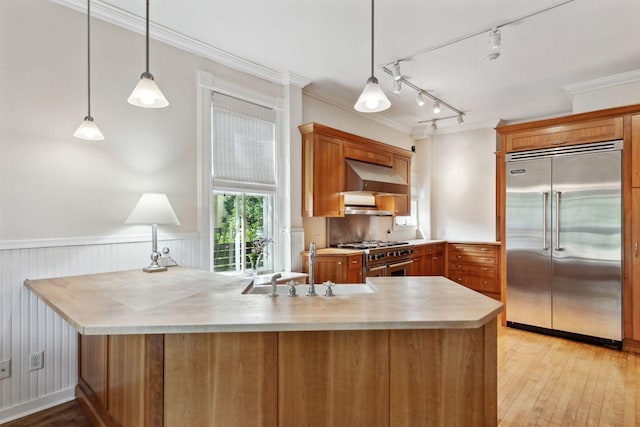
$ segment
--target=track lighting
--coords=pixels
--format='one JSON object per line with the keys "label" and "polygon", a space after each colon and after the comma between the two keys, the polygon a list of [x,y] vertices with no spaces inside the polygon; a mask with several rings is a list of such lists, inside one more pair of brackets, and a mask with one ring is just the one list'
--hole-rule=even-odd
{"label": "track lighting", "polygon": [[394,80],[393,88],[392,92],[396,94],[398,94],[401,92],[402,86],[401,82],[397,80],[395,82]]}
{"label": "track lighting", "polygon": [[401,73],[400,68],[399,62],[395,62],[393,65],[393,79],[396,81],[400,81],[402,77]]}
{"label": "track lighting", "polygon": [[89,140],[104,140],[104,137],[91,115],[91,94],[90,71],[90,0],[88,0],[87,3],[87,75],[88,103],[88,112],[81,124],[74,133],[73,136],[80,139]]}
{"label": "track lighting", "polygon": [[457,118],[458,123],[459,125],[463,125],[464,123],[464,119],[462,114],[459,114]]}
{"label": "track lighting", "polygon": [[378,83],[378,81],[374,75],[374,0],[371,0],[371,76],[367,81],[366,85],[356,103],[354,107],[355,110],[366,113],[380,112],[389,108],[391,104]]}
{"label": "track lighting", "polygon": [[170,104],[155,82],[153,76],[149,71],[149,0],[146,0],[146,70],[141,76],[141,78],[128,99],[128,102],[133,105],[145,108],[163,108]]}
{"label": "track lighting", "polygon": [[432,120],[431,126],[434,132],[437,130],[437,125],[436,120]]}
{"label": "track lighting", "polygon": [[416,97],[416,101],[418,105],[418,106],[422,107],[425,103],[424,97],[422,93],[423,92],[418,92]]}
{"label": "track lighting", "polygon": [[433,113],[435,114],[439,114],[441,110],[440,105],[441,104],[437,101],[434,101],[433,104]]}

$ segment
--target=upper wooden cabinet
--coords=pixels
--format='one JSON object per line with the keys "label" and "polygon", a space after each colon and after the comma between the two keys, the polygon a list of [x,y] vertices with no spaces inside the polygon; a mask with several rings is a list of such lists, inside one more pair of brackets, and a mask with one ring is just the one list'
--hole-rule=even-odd
{"label": "upper wooden cabinet", "polygon": [[[345,159],[352,159],[393,168],[410,185],[412,152],[393,146],[314,123],[298,126],[302,136],[302,217],[344,217]],[[396,215],[402,216],[410,214],[410,194],[405,196],[382,196],[375,198],[379,209],[390,210]]]}
{"label": "upper wooden cabinet", "polygon": [[618,139],[623,138],[623,117],[617,117],[577,123],[565,124],[519,132],[506,135],[506,152],[523,151],[544,148],[550,148],[560,146],[572,145]]}

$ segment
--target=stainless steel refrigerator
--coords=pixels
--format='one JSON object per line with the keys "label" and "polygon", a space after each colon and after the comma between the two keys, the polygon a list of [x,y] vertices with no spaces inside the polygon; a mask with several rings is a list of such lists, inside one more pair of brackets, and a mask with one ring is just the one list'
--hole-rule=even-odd
{"label": "stainless steel refrigerator", "polygon": [[622,159],[622,140],[513,153],[506,157],[506,242],[507,288],[506,299],[507,321],[511,326],[531,327],[547,332],[554,332],[618,345],[622,338],[622,192],[621,181]]}

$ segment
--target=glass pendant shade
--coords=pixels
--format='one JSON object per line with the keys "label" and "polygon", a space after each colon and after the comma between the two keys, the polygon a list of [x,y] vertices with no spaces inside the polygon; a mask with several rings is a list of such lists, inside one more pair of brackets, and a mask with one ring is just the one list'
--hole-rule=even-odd
{"label": "glass pendant shade", "polygon": [[100,140],[104,140],[104,136],[98,127],[93,120],[92,116],[86,116],[80,125],[74,133],[73,136],[80,139],[96,141]]}
{"label": "glass pendant shade", "polygon": [[370,113],[383,111],[389,108],[391,104],[389,100],[384,93],[375,77],[370,77],[367,81],[366,85],[356,103],[354,107],[358,112]]}
{"label": "glass pendant shade", "polygon": [[145,108],[162,108],[168,106],[169,103],[155,82],[152,75],[148,73],[143,73],[140,80],[136,86],[128,99],[128,102],[133,105]]}

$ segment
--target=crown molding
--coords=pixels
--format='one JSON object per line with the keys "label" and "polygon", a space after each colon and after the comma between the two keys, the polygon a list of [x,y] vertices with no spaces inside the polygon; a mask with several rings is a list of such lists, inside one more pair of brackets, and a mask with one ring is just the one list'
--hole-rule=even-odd
{"label": "crown molding", "polygon": [[[149,37],[198,56],[203,57],[228,67],[276,84],[285,85],[291,85],[303,87],[309,84],[310,80],[291,72],[282,73],[230,53],[216,47],[152,22],[150,22]],[[141,34],[145,34],[145,19],[99,0],[92,0],[92,16],[130,31]],[[49,0],[52,2],[86,14],[86,0]]]}
{"label": "crown molding", "polygon": [[408,134],[412,131],[410,127],[394,120],[389,119],[376,113],[361,113],[355,110],[352,104],[348,104],[343,100],[329,96],[325,93],[318,91],[314,86],[309,86],[303,89],[303,94],[310,97],[333,106],[346,112],[356,114],[367,119]]}
{"label": "crown molding", "polygon": [[502,121],[500,118],[495,120],[491,120],[473,123],[466,123],[463,125],[457,125],[443,128],[439,128],[434,132],[430,125],[415,127],[411,129],[411,136],[415,139],[425,139],[436,135],[457,133],[481,129],[495,129]]}
{"label": "crown molding", "polygon": [[563,86],[563,88],[567,94],[571,97],[575,95],[590,91],[632,83],[639,82],[640,80],[640,69],[627,72],[591,80]]}

